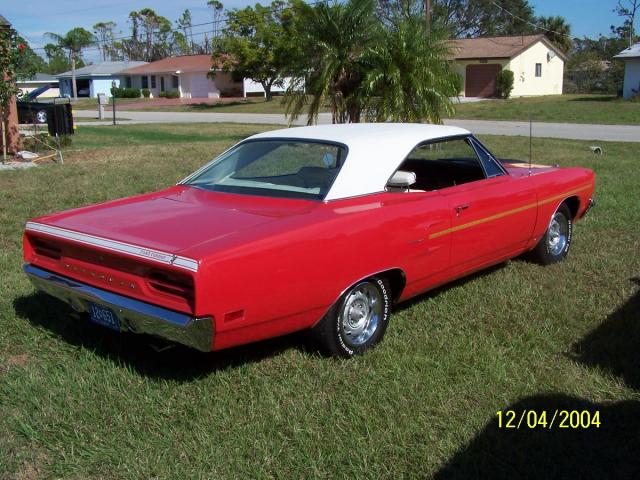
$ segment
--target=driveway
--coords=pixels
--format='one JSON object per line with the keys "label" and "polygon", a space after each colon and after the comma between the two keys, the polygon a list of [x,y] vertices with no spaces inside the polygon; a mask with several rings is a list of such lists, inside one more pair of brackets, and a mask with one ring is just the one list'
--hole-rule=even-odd
{"label": "driveway", "polygon": [[[278,114],[235,113],[187,112],[128,111],[120,110],[116,113],[119,117],[131,119],[121,124],[152,123],[218,123],[223,122],[286,125],[287,121],[284,115]],[[602,141],[640,142],[640,126],[608,125],[578,124],[533,122],[533,137],[539,137]],[[444,124],[457,126],[467,129],[476,134],[481,134],[515,136],[529,136],[529,122],[450,119]],[[99,122],[82,122],[82,118],[96,118],[97,112],[88,110],[75,110],[76,125],[110,125],[111,121]],[[319,114],[318,123],[323,124],[331,123],[330,113]],[[303,116],[292,124],[296,125],[306,125],[306,117]]]}

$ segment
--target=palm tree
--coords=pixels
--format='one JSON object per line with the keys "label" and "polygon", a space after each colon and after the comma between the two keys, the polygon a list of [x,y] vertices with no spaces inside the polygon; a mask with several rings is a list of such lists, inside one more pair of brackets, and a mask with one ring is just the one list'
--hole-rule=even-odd
{"label": "palm tree", "polygon": [[571,27],[562,16],[551,16],[549,17],[540,17],[537,19],[538,29],[542,31],[547,37],[552,42],[564,51],[569,52],[572,46],[571,35]]}
{"label": "palm tree", "polygon": [[49,32],[45,34],[57,42],[59,47],[60,47],[68,52],[71,64],[72,78],[72,88],[73,98],[77,100],[77,88],[75,74],[76,61],[81,57],[82,50],[85,48],[95,44],[96,40],[93,34],[83,28],[79,27],[68,31],[65,35],[61,35]]}
{"label": "palm tree", "polygon": [[362,91],[363,67],[363,56],[374,43],[373,39],[379,36],[379,25],[374,15],[374,0],[349,0],[344,3],[318,3],[313,8],[301,2],[294,5],[299,9],[303,24],[301,29],[306,38],[305,59],[301,78],[305,77],[304,90],[300,82],[294,82],[289,89],[287,97],[287,113],[292,120],[298,117],[307,104],[306,92],[312,96],[307,112],[309,124],[314,123],[322,106],[329,102],[331,107],[333,123],[360,122],[363,105]]}
{"label": "palm tree", "polygon": [[447,44],[444,32],[433,28],[429,31],[423,18],[418,16],[406,17],[397,16],[384,31],[381,40],[367,54],[364,60],[368,66],[364,81],[368,105],[366,112],[366,118],[371,121],[422,122],[441,123],[443,114],[453,114],[453,105],[451,99],[459,94],[459,78],[450,61],[450,48]]}

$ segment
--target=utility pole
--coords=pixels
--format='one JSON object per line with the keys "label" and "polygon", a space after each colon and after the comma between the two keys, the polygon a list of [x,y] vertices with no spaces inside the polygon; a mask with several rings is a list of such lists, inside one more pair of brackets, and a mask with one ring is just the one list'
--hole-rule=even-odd
{"label": "utility pole", "polygon": [[424,0],[425,12],[425,17],[427,29],[428,32],[432,31],[431,30],[431,0]]}

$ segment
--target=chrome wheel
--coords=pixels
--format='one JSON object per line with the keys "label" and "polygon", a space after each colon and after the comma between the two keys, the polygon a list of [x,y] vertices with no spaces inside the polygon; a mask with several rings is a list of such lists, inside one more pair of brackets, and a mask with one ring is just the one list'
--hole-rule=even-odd
{"label": "chrome wheel", "polygon": [[555,256],[560,255],[564,250],[567,245],[569,230],[569,224],[568,220],[562,212],[559,211],[554,214],[548,227],[547,244],[549,252]]}
{"label": "chrome wheel", "polygon": [[36,119],[38,123],[46,123],[47,121],[47,114],[45,110],[39,110],[36,115]]}
{"label": "chrome wheel", "polygon": [[343,339],[348,346],[359,346],[369,341],[377,329],[383,310],[382,297],[379,289],[369,282],[365,282],[358,285],[351,290],[345,299],[340,313],[339,322]]}

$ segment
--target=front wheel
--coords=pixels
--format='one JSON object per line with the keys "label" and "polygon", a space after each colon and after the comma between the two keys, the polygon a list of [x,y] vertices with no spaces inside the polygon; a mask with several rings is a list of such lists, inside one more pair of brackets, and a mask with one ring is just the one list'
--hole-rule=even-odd
{"label": "front wheel", "polygon": [[561,204],[551,217],[547,230],[536,246],[531,252],[533,260],[544,265],[548,265],[559,262],[567,256],[572,240],[572,229],[573,225],[571,213],[566,204]]}
{"label": "front wheel", "polygon": [[349,358],[355,355],[362,354],[381,340],[388,325],[390,308],[390,294],[388,284],[384,279],[374,277],[357,283],[346,291],[336,303],[332,306],[324,317],[312,330],[321,347],[328,353],[338,357]]}

